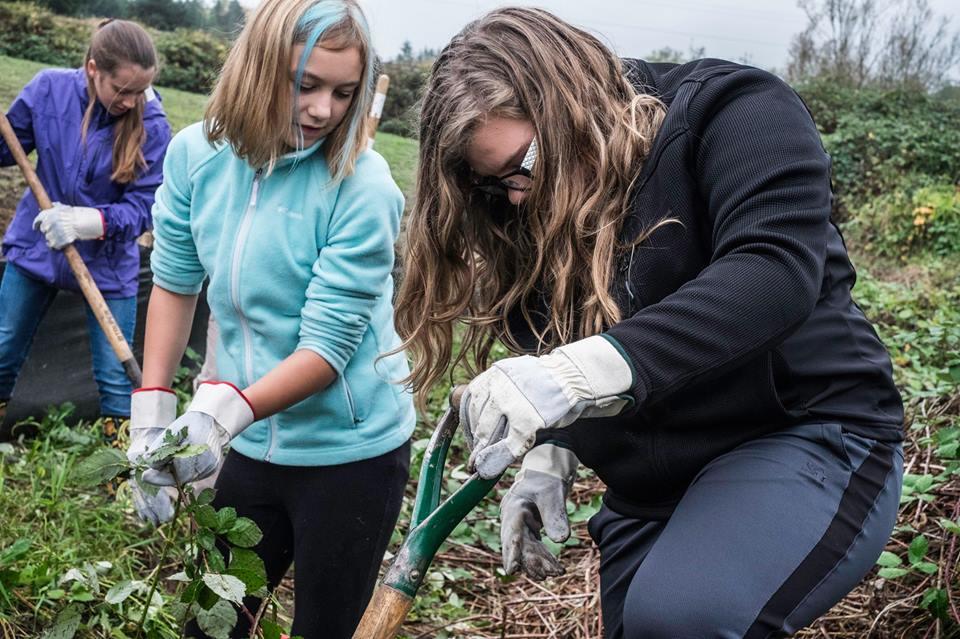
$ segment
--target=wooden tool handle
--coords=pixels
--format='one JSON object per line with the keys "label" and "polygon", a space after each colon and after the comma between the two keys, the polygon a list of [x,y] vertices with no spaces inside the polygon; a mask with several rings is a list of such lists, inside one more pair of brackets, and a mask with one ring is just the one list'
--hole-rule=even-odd
{"label": "wooden tool handle", "polygon": [[385,74],[381,74],[377,80],[374,98],[367,119],[367,130],[369,138],[369,145],[372,146],[382,114],[384,104],[389,87],[389,76]]}
{"label": "wooden tool handle", "polygon": [[389,586],[380,584],[375,592],[354,634],[352,639],[393,639],[397,633],[413,603],[413,599],[405,594]]}
{"label": "wooden tool handle", "polygon": [[[64,247],[62,251],[76,279],[87,302],[91,308],[110,344],[135,388],[142,386],[142,373],[123,334],[76,248],[72,244]],[[42,210],[51,208],[53,205],[28,159],[5,114],[0,110],[0,131],[16,162]]]}

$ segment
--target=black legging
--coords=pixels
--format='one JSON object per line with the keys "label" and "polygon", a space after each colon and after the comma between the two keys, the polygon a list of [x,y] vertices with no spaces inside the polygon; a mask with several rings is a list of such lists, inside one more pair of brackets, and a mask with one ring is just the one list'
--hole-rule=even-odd
{"label": "black legging", "polygon": [[[253,519],[263,532],[263,540],[253,549],[264,560],[270,589],[276,588],[293,561],[295,565],[295,616],[291,634],[310,639],[350,638],[373,591],[381,561],[398,517],[409,470],[410,446],[409,441],[395,450],[375,458],[340,465],[309,467],[282,466],[254,460],[232,451],[228,456],[216,484],[217,494],[213,504],[217,509],[232,505],[239,515]],[[250,627],[248,619],[242,613],[231,637],[248,637]],[[249,596],[243,601],[248,610],[255,613],[261,601]],[[187,629],[187,637],[206,637],[193,622]]]}

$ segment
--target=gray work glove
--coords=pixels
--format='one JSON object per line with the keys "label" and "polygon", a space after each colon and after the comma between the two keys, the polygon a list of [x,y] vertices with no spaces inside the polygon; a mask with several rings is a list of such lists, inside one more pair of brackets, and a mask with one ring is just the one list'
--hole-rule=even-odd
{"label": "gray work glove", "polygon": [[563,574],[565,570],[541,540],[541,527],[550,539],[560,544],[570,536],[570,528],[566,510],[566,498],[576,473],[578,459],[572,451],[552,444],[541,444],[527,453],[513,484],[501,501],[501,548],[504,570],[508,575],[520,570],[536,581]]}
{"label": "gray work glove", "polygon": [[617,415],[632,399],[627,393],[633,384],[633,369],[614,341],[601,335],[595,335],[557,348],[542,356],[519,356],[498,361],[470,382],[460,404],[460,419],[471,453],[468,465],[486,479],[496,477],[533,447],[539,430],[565,427],[581,418]]}
{"label": "gray work glove", "polygon": [[207,449],[196,455],[185,457],[177,457],[165,464],[159,462],[143,474],[143,481],[158,486],[176,486],[176,480],[183,484],[204,478],[214,473],[219,467],[223,458],[223,450],[233,437],[241,432],[255,420],[253,409],[241,391],[231,384],[224,382],[204,382],[199,387],[189,407],[182,416],[169,425],[148,444],[145,455],[149,455],[165,444],[165,433],[173,433],[182,442],[192,445],[204,445]]}
{"label": "gray work glove", "polygon": [[[126,455],[129,461],[138,464],[149,443],[158,435],[176,418],[177,398],[172,390],[164,388],[142,388],[134,391],[131,397],[130,442]],[[129,484],[135,508],[141,520],[156,525],[169,521],[173,516],[174,510],[171,496],[163,488],[152,495],[140,487],[136,480],[131,478]]]}

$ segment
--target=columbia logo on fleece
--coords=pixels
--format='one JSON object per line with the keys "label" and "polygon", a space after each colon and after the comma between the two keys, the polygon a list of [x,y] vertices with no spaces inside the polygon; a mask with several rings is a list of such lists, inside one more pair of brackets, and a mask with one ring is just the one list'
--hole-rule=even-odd
{"label": "columbia logo on fleece", "polygon": [[296,220],[301,220],[305,217],[302,212],[289,209],[283,206],[278,207],[278,211],[280,214]]}

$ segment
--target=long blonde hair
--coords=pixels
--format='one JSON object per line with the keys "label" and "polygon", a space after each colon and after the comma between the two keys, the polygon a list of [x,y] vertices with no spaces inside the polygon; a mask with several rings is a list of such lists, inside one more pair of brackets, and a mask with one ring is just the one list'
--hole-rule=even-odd
{"label": "long blonde hair", "polygon": [[[123,64],[139,65],[144,70],[157,69],[157,54],[152,40],[145,30],[135,23],[122,20],[106,20],[98,25],[85,56],[84,68],[91,59],[95,62],[98,71],[111,75]],[[146,136],[143,118],[145,107],[145,96],[140,94],[132,108],[119,117],[115,125],[112,152],[112,169],[111,180],[120,184],[131,183],[136,177],[137,169],[147,168],[142,149]],[[87,72],[87,89],[89,98],[81,126],[81,141],[85,143],[97,96],[93,78]]]}
{"label": "long blonde hair", "polygon": [[305,59],[315,44],[337,50],[356,46],[364,63],[359,85],[343,120],[328,137],[324,145],[327,161],[334,179],[339,180],[352,172],[357,158],[367,147],[367,134],[364,124],[372,99],[373,58],[368,25],[356,0],[264,0],[249,19],[228,55],[204,114],[204,130],[210,143],[227,141],[237,155],[255,167],[271,170],[279,157],[288,151],[287,141],[295,114],[298,86],[290,81],[290,62],[294,45],[305,44],[304,56],[299,63],[298,77],[302,72]]}
{"label": "long blonde hair", "polygon": [[[599,332],[621,319],[611,288],[617,254],[625,247],[617,240],[628,209],[633,186],[665,115],[665,106],[653,96],[637,93],[627,78],[621,62],[600,40],[541,9],[504,7],[466,26],[436,59],[422,102],[416,202],[406,225],[404,268],[396,305],[397,328],[414,363],[410,378],[421,408],[431,385],[460,362],[472,373],[486,367],[494,341],[501,339],[513,352],[524,350],[509,328],[508,314],[517,307],[538,342],[538,352]],[[520,208],[498,204],[469,189],[469,168],[464,155],[474,132],[490,116],[530,120],[540,149],[531,190]],[[459,320],[466,324],[460,348],[453,361],[454,326]],[[630,240],[628,247],[646,238],[653,228]]]}

